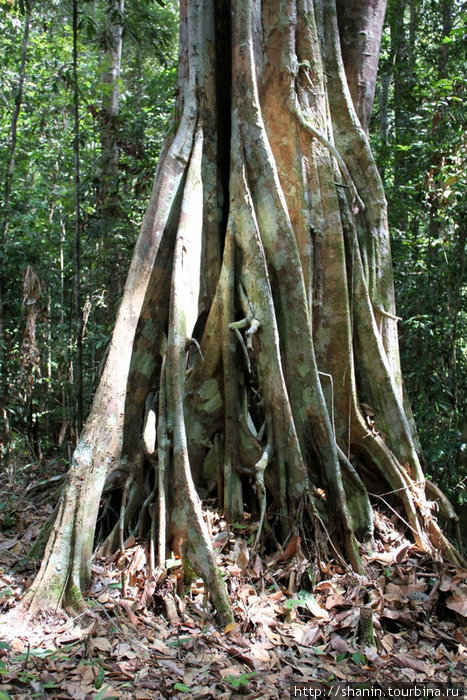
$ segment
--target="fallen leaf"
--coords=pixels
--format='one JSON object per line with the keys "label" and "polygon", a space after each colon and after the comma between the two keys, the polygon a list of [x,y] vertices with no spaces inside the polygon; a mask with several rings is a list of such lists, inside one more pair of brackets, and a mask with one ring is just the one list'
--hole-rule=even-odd
{"label": "fallen leaf", "polygon": [[300,537],[297,535],[293,535],[290,540],[283,554],[278,560],[280,562],[284,562],[290,560],[294,556],[295,556],[300,547],[301,541]]}
{"label": "fallen leaf", "polygon": [[234,631],[234,630],[238,631],[239,627],[238,623],[234,622],[233,622],[231,623],[230,623],[224,627],[224,633],[228,634]]}
{"label": "fallen leaf", "polygon": [[338,634],[332,634],[331,637],[330,644],[332,649],[340,653],[351,653],[355,650],[348,644],[349,643]]}
{"label": "fallen leaf", "polygon": [[66,683],[64,687],[65,689],[73,700],[86,700],[86,693],[78,685],[71,683]]}
{"label": "fallen leaf", "polygon": [[212,545],[214,549],[218,549],[220,552],[228,544],[230,535],[229,531],[221,531],[214,537],[212,541]]}
{"label": "fallen leaf", "polygon": [[467,589],[459,586],[455,589],[453,593],[446,601],[446,606],[451,610],[459,614],[463,617],[467,617]]}
{"label": "fallen leaf", "polygon": [[113,646],[107,637],[99,637],[94,639],[93,640],[93,644],[94,648],[104,652],[109,652],[112,650]]}
{"label": "fallen leaf", "polygon": [[409,668],[416,671],[426,674],[428,673],[429,667],[421,660],[409,654],[397,654],[393,657],[399,665],[405,668]]}
{"label": "fallen leaf", "polygon": [[342,680],[347,681],[349,677],[347,672],[346,674],[341,670],[335,666],[326,663],[322,663],[322,667],[331,674]]}

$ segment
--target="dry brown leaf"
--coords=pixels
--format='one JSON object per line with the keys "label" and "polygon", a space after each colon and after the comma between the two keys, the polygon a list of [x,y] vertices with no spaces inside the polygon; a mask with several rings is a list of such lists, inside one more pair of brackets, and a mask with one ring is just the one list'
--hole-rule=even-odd
{"label": "dry brown leaf", "polygon": [[228,634],[235,631],[238,631],[240,627],[238,623],[234,622],[230,623],[224,627],[224,633]]}
{"label": "dry brown leaf", "polygon": [[86,700],[86,693],[80,687],[80,686],[73,683],[65,683],[64,688],[68,693],[73,700]]}
{"label": "dry brown leaf", "polygon": [[405,668],[409,668],[418,672],[424,673],[426,675],[431,675],[429,672],[431,667],[421,660],[409,654],[397,654],[393,657],[400,666]]}
{"label": "dry brown leaf", "polygon": [[107,637],[99,637],[94,639],[93,640],[93,644],[94,648],[104,652],[108,652],[112,650],[113,646]]}
{"label": "dry brown leaf", "polygon": [[351,653],[355,650],[348,644],[348,642],[339,635],[335,633],[331,635],[330,645],[331,643],[331,648],[339,653]]}
{"label": "dry brown leaf", "polygon": [[268,625],[267,625],[262,628],[264,629],[263,630],[265,635],[268,639],[270,641],[275,645],[281,645],[282,641],[282,639],[280,635],[272,631]]}
{"label": "dry brown leaf", "polygon": [[467,617],[467,588],[459,586],[455,589],[450,597],[446,601],[446,606],[463,617]]}
{"label": "dry brown leaf", "polygon": [[344,671],[337,667],[327,663],[322,663],[321,666],[327,671],[341,680],[347,681],[349,678],[349,672],[345,673]]}
{"label": "dry brown leaf", "polygon": [[214,549],[218,549],[220,552],[228,544],[230,535],[229,531],[220,531],[212,540],[212,545]]}
{"label": "dry brown leaf", "polygon": [[299,549],[301,544],[301,538],[297,535],[293,535],[290,539],[288,544],[283,554],[279,557],[278,562],[284,562],[289,560],[296,555]]}
{"label": "dry brown leaf", "polygon": [[241,666],[237,665],[231,665],[226,667],[218,670],[222,678],[225,678],[231,675],[235,677],[241,675],[242,671],[242,670]]}
{"label": "dry brown leaf", "polygon": [[393,635],[392,635],[388,633],[384,635],[381,639],[381,643],[387,652],[391,652],[394,646],[394,640]]}
{"label": "dry brown leaf", "polygon": [[399,611],[389,608],[384,608],[384,609],[382,613],[382,617],[389,619],[397,620],[401,616]]}
{"label": "dry brown leaf", "polygon": [[330,610],[335,607],[349,606],[348,601],[341,594],[335,593],[337,594],[330,594],[326,599],[325,604],[326,610]]}

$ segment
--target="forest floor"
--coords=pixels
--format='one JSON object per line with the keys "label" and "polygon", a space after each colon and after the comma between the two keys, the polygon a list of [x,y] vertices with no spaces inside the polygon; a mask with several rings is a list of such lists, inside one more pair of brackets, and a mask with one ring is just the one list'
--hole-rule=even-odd
{"label": "forest floor", "polygon": [[[90,613],[72,620],[60,612],[27,622],[14,611],[34,577],[35,565],[18,568],[52,509],[54,497],[49,490],[26,489],[38,479],[30,472],[26,484],[24,474],[11,485],[4,476],[0,478],[0,668],[0,699],[58,698],[79,700],[183,698],[249,698],[330,697],[441,697],[464,697],[467,672],[467,572],[431,559],[416,549],[395,526],[394,514],[375,513],[377,537],[373,554],[365,556],[367,576],[356,575],[337,562],[326,564],[308,559],[306,543],[294,535],[285,549],[261,558],[250,551],[256,523],[229,528],[213,509],[205,512],[220,565],[233,603],[236,623],[224,629],[218,627],[202,585],[174,556],[163,581],[148,575],[148,548],[133,537],[126,542],[124,554],[94,560],[92,584],[86,598]],[[374,638],[365,634],[363,619],[373,619]]]}

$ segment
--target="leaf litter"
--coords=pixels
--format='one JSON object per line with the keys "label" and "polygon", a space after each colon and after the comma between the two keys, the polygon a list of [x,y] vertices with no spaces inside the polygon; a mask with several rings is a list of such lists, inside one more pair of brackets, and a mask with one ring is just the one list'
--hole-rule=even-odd
{"label": "leaf litter", "polygon": [[[91,586],[86,596],[89,612],[73,620],[64,613],[46,614],[35,620],[21,618],[16,608],[35,575],[30,565],[21,574],[14,570],[40,532],[40,523],[50,516],[51,504],[26,502],[0,535],[0,672],[2,683],[0,700],[39,698],[87,700],[182,698],[289,698],[290,682],[333,681],[386,683],[427,682],[464,683],[467,670],[465,621],[467,617],[467,572],[425,556],[395,528],[388,513],[376,512],[379,537],[372,552],[363,555],[367,574],[360,576],[336,563],[313,562],[298,534],[293,535],[282,550],[261,558],[252,549],[257,523],[229,528],[218,512],[208,511],[212,541],[232,602],[236,622],[223,629],[218,626],[202,582],[187,565],[174,556],[167,564],[167,571],[149,575],[149,555],[145,543],[130,537],[125,544],[125,553],[93,560]],[[374,630],[374,645],[366,645],[361,634],[361,610],[370,607]]]}

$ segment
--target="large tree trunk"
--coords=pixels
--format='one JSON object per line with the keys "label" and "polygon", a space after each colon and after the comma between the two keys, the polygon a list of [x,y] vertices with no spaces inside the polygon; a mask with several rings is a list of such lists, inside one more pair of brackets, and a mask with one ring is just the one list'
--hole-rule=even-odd
{"label": "large tree trunk", "polygon": [[[436,547],[457,562],[458,556],[439,531],[424,498],[424,480],[403,403],[385,196],[365,134],[351,98],[341,54],[336,8],[333,0],[270,0],[262,4],[253,0],[184,0],[181,4],[181,40],[177,126],[160,159],[153,192],[133,258],[105,370],[77,450],[40,571],[26,601],[34,606],[58,603],[79,608],[88,579],[101,491],[118,483],[124,500],[124,519],[105,535],[104,550],[119,548],[123,528],[135,523],[152,498],[159,506],[158,565],[164,566],[166,527],[169,546],[181,552],[205,581],[223,621],[230,620],[229,601],[217,570],[195,486],[205,479],[210,465],[215,464],[225,511],[231,520],[241,519],[247,490],[255,487],[265,542],[302,530],[318,534],[325,527],[335,551],[361,571],[361,547],[373,536],[371,493],[392,493],[417,545],[430,553]],[[145,470],[155,469],[153,494],[145,490]],[[158,419],[150,440],[146,417]]]}

